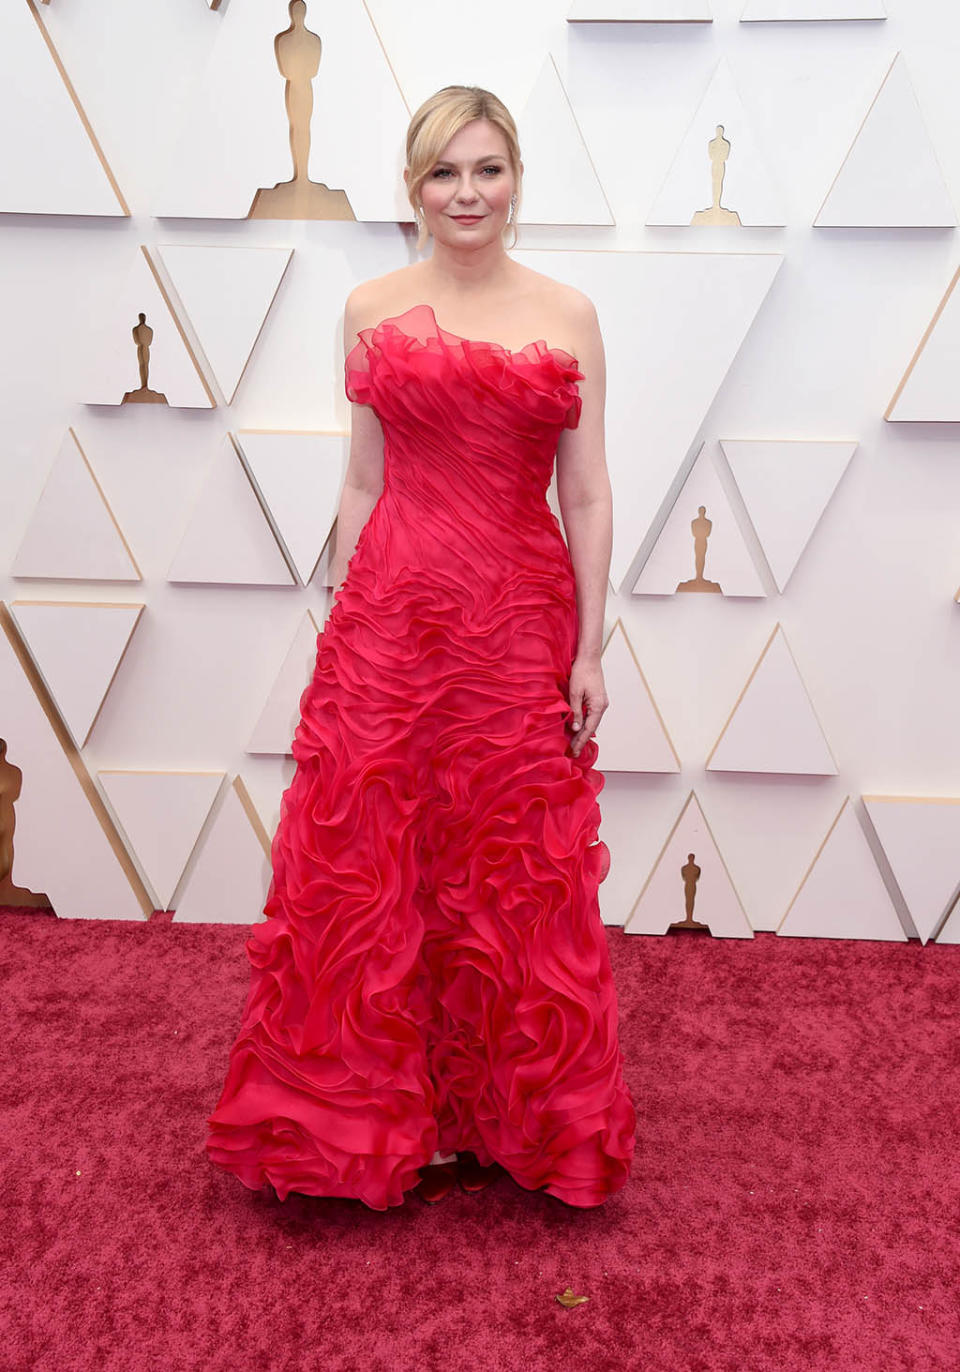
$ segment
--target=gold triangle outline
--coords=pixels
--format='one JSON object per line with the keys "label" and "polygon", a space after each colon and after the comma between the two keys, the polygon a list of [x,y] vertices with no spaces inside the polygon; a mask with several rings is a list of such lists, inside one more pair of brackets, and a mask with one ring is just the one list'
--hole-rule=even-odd
{"label": "gold triangle outline", "polygon": [[898,60],[903,60],[908,82],[917,104],[920,120],[926,134],[931,153],[938,168],[947,199],[954,211],[955,223],[956,216],[948,186],[934,146],[916,94],[916,88],[905,62],[902,50],[898,48],[855,134],[823,200],[813,219],[813,227],[833,228],[862,226],[820,225],[818,221],[855,147],[861,136],[873,110]]}
{"label": "gold triangle outline", "polygon": [[244,810],[265,855],[269,859],[271,855],[271,838],[255,806],[248,790],[241,776],[238,774],[233,777],[232,785]]}
{"label": "gold triangle outline", "polygon": [[73,769],[81,788],[97,819],[106,838],[128,881],[145,917],[149,919],[153,911],[152,901],[109,813],[84,763],[79,750],[73,742],[45,685],[31,657],[6,604],[0,599],[0,627],[6,636],[62,751]]}
{"label": "gold triangle outline", "polygon": [[[75,430],[71,424],[68,430],[88,475],[104,507],[136,575],[134,580],[143,581],[143,575],[104,490],[90,462]],[[12,572],[13,580],[50,580],[113,581],[113,578],[94,578],[86,576],[68,577],[46,577],[34,573],[28,574]],[[35,506],[21,545],[25,541],[37,510],[59,460],[59,452],[50,470]]]}
{"label": "gold triangle outline", "polygon": [[[792,439],[788,438],[766,438],[757,437],[746,439],[718,439],[718,446],[737,491],[739,501],[761,554],[766,571],[769,575],[777,595],[784,595],[791,579],[802,561],[821,521],[832,501],[860,445],[860,440],[855,438]],[[782,589],[770,563],[769,557],[732,463],[725,447],[725,443],[772,443],[782,447],[792,443],[801,446],[824,443],[840,447],[849,446],[851,450],[823,508],[812,526]]]}
{"label": "gold triangle outline", "polygon": [[[622,931],[627,934],[629,925],[644,894],[651,883],[673,837],[692,801],[695,801],[722,867],[752,936],[756,931],[750,920],[740,895],[700,800],[696,793],[695,788],[691,788],[657,856],[652,865],[645,881],[622,925]],[[711,928],[711,936],[716,937],[713,933]]]}
{"label": "gold triangle outline", "polygon": [[[815,854],[804,873],[794,894],[776,927],[775,932],[779,935],[782,927],[799,896],[802,889],[818,862],[846,807],[850,802],[850,796],[846,795]],[[865,843],[867,837],[863,835]]]}
{"label": "gold triangle outline", "polygon": [[[171,896],[172,903],[184,874],[192,861],[204,829],[221,793],[223,780],[227,774],[220,770],[186,769],[105,768],[97,771],[97,780],[106,775],[144,775],[148,776],[169,775],[195,776],[200,775],[221,777],[221,782],[213,796],[195,837],[189,853],[179,874]],[[126,836],[132,856],[138,861],[141,861],[132,840],[124,827],[118,814],[115,822],[117,826]],[[113,804],[105,794],[105,804],[110,808]],[[158,893],[154,892],[158,900],[162,899]],[[175,909],[175,905],[171,903],[169,909]]]}
{"label": "gold triangle outline", "polygon": [[[283,586],[269,587],[269,589],[303,589],[283,545],[278,538],[271,519],[266,512],[257,488],[241,455],[234,434],[229,430],[225,436],[233,452],[226,455],[236,459],[251,491],[253,497],[290,577],[290,582]],[[221,443],[201,483],[200,488],[169,565],[165,579],[173,585],[200,586],[219,585],[238,586],[263,583],[244,583],[183,580],[171,581],[170,568],[175,564],[184,540],[193,523],[214,473],[215,466],[221,459],[225,445]]]}
{"label": "gold triangle outline", "polygon": [[[145,244],[141,244],[140,249],[144,257],[172,321],[212,408],[218,408],[217,401],[205,376],[194,348],[173,305],[169,292],[152,258],[150,251]],[[172,406],[170,408],[193,408],[195,407]]]}
{"label": "gold triangle outline", "polygon": [[[95,727],[119,670],[143,616],[146,606],[140,601],[60,601],[38,600],[16,600],[10,602],[11,611],[18,605],[43,605],[58,609],[136,609],[137,615],[130,626],[130,630],[114,668],[100,698],[100,703],[79,746],[84,748]],[[18,633],[21,637],[41,679],[45,682],[43,671],[34,657],[29,638],[16,621],[16,616],[12,615]],[[64,719],[51,685],[46,687],[59,715]],[[66,729],[66,719],[62,725]]]}
{"label": "gold triangle outline", "polygon": [[[896,421],[890,417],[911,375],[934,331],[960,278],[960,266],[958,266],[933,314],[931,319],[882,417],[888,422],[912,422],[910,421]],[[913,421],[914,422],[956,422],[954,421],[930,421]]]}
{"label": "gold triangle outline", "polygon": [[[330,436],[349,439],[349,431],[257,429],[246,428],[230,432],[229,437],[285,560],[293,576],[295,586],[301,587],[300,574],[292,554],[287,548],[278,522],[265,496],[261,491],[252,467],[248,463],[242,440],[244,434],[307,436]],[[304,588],[311,583],[324,553],[335,533],[337,522],[337,512],[335,512],[330,528],[306,579],[302,584]]]}
{"label": "gold triangle outline", "polygon": [[[212,246],[225,247],[229,250],[250,252],[272,250],[266,245],[240,245],[186,244],[167,243],[154,245],[158,261],[169,281],[169,287],[164,293],[165,301],[180,323],[181,310],[183,320],[188,324],[196,339],[196,348],[191,348],[191,355],[199,372],[204,372],[198,360],[201,356],[227,407],[232,405],[246,374],[254,352],[275,304],[295,251],[295,247],[281,246],[287,253],[287,257],[277,279],[275,287],[264,310],[262,319],[250,344],[243,366],[230,396],[223,390],[200,336],[177,286],[175,277],[163,255],[164,247],[176,248],[191,247],[201,249]],[[181,327],[181,335],[186,342],[186,334]]]}
{"label": "gold triangle outline", "polygon": [[782,634],[785,645],[809,705],[835,769],[834,773],[821,774],[765,772],[761,775],[809,775],[818,776],[839,774],[839,768],[805,682],[780,621],[777,621],[752,670],[725,722],[717,739],[704,764],[705,770],[711,770],[710,763],[732,720],[743,700],[778,632]]}
{"label": "gold triangle outline", "polygon": [[602,646],[601,653],[601,662],[619,626],[635,665],[639,677],[676,763],[678,772],[682,770],[681,761],[663,717],[638,658],[626,627],[621,616],[617,616]]}
{"label": "gold triangle outline", "polygon": [[[617,222],[613,209],[610,204],[586,139],[584,135],[552,51],[548,50],[540,71],[549,63],[552,67],[575,129],[610,217],[610,223],[592,226],[600,228],[611,228],[616,226]],[[541,228],[540,220],[524,220],[523,222]],[[538,71],[532,90],[536,85],[540,75]]]}
{"label": "gold triangle outline", "polygon": [[26,0],[27,5],[35,21],[63,83],[112,190],[116,197],[125,217],[130,217],[131,213],[101,146],[45,24],[41,15],[31,0]]}

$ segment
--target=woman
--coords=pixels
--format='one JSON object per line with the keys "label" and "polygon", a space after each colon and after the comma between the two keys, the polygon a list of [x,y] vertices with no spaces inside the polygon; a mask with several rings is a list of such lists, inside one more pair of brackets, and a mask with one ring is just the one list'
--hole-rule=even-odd
{"label": "woman", "polygon": [[[611,541],[611,499],[603,446],[604,363],[597,316],[587,297],[509,259],[502,232],[517,219],[522,171],[514,120],[490,92],[456,85],[439,91],[415,113],[408,132],[405,182],[431,257],[355,288],[345,308],[346,392],[354,403],[350,459],[338,514],[335,594],[293,744],[296,772],[282,803],[265,921],[251,928],[251,988],[206,1148],[212,1161],[252,1187],[357,1198],[376,1210],[400,1203],[411,1188],[433,1202],[455,1184],[477,1191],[499,1172],[579,1208],[598,1205],[628,1180],[636,1114],[623,1078],[615,993],[596,893],[610,862],[600,839],[595,728],[607,704],[599,655]],[[546,497],[555,459],[566,544]]]}

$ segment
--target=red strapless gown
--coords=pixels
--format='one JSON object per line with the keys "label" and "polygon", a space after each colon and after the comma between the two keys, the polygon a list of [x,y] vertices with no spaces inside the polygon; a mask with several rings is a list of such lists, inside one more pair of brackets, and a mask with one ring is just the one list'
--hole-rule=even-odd
{"label": "red strapless gown", "polygon": [[577,359],[537,341],[517,352],[441,330],[429,305],[419,305],[362,333],[346,362],[347,396],[376,410],[385,435],[383,491],[364,527],[322,634],[293,745],[296,773],[283,798],[264,922],[253,925],[246,947],[251,967],[249,994],[206,1145],[210,1160],[254,1189],[270,1182],[282,1201],[289,1192],[358,1198],[377,1211],[401,1203],[435,1153],[472,1149],[482,1165],[499,1162],[524,1189],[542,1189],[575,1207],[593,1207],[626,1184],[635,1144],[635,1109],[623,1078],[616,996],[596,890],[609,868],[609,851],[600,839],[595,740],[571,757],[567,689],[578,629],[573,564],[546,497],[560,431],[580,420]]}

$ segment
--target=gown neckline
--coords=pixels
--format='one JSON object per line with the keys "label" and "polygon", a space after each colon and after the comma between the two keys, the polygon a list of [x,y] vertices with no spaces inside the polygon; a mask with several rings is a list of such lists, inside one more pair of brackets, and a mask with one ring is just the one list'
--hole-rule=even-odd
{"label": "gown neckline", "polygon": [[511,358],[523,354],[530,348],[542,345],[546,352],[566,361],[566,365],[573,365],[578,371],[581,367],[576,356],[564,348],[548,345],[545,339],[532,340],[517,349],[511,349],[499,343],[489,340],[471,339],[452,332],[440,324],[433,306],[426,301],[411,306],[397,315],[385,317],[368,329],[361,330],[357,335],[358,341],[364,331],[374,335],[386,324],[395,324],[417,310],[424,309],[428,311],[438,332],[459,342],[493,349]]}

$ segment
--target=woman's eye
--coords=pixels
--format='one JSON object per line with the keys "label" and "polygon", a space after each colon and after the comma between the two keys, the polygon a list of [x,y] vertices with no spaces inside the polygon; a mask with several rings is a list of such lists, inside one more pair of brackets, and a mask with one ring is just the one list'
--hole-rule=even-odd
{"label": "woman's eye", "polygon": [[502,169],[501,167],[495,165],[491,165],[484,168],[483,170],[486,172],[493,172],[495,175],[500,173]]}
{"label": "woman's eye", "polygon": [[434,178],[445,176],[449,172],[449,168],[438,168],[434,170],[432,174]]}

